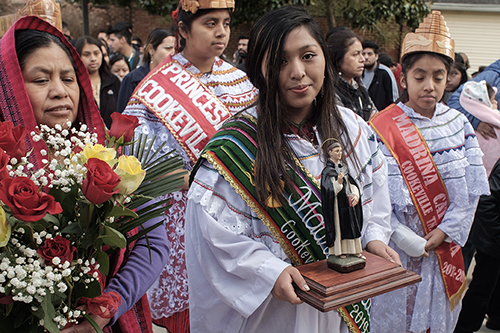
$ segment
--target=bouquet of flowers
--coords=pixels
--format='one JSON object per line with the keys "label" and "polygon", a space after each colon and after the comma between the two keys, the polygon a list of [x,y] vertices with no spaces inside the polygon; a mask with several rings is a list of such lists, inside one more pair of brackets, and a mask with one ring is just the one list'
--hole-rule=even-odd
{"label": "bouquet of flowers", "polygon": [[29,159],[24,142],[25,128],[13,126],[11,122],[0,123],[0,326],[3,332],[58,332],[65,327],[76,323],[82,316],[88,319],[97,331],[101,331],[88,314],[77,308],[85,303],[90,312],[105,318],[111,318],[122,301],[120,295],[113,292],[103,294],[105,280],[110,272],[109,256],[114,252],[130,249],[139,237],[147,237],[148,232],[161,225],[162,221],[148,228],[142,228],[143,223],[164,214],[169,202],[157,198],[174,191],[183,184],[182,161],[178,156],[164,158],[152,152],[152,142],[141,136],[132,143],[134,130],[138,125],[138,118],[114,113],[112,126],[104,139],[88,132],[84,124],[80,124],[79,129],[68,123],[66,129],[57,124],[55,129],[42,125],[30,134],[34,142],[44,140],[48,149],[41,152],[43,167],[35,170]]}

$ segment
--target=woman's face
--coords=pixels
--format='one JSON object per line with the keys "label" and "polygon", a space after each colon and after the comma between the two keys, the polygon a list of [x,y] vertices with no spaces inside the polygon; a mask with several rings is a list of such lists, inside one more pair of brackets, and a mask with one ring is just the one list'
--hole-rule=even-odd
{"label": "woman's face", "polygon": [[307,115],[312,109],[313,102],[320,91],[323,85],[325,69],[325,58],[321,47],[318,43],[311,35],[306,27],[301,26],[291,31],[287,37],[284,46],[282,63],[279,78],[279,93],[287,108],[288,113],[293,117],[295,115]]}
{"label": "woman's face", "polygon": [[425,55],[414,63],[412,67],[408,69],[407,73],[401,77],[401,85],[406,88],[409,96],[409,101],[405,104],[420,114],[428,118],[432,118],[435,108],[436,103],[442,98],[445,89],[447,73],[445,64],[438,58],[427,55]]}
{"label": "woman's face", "polygon": [[462,77],[461,73],[454,63],[451,67],[450,71],[447,78],[447,82],[445,90],[449,92],[454,92],[459,87]]}
{"label": "woman's face", "polygon": [[93,74],[98,71],[102,63],[102,59],[103,57],[100,49],[97,45],[87,43],[83,47],[81,53],[81,58],[83,62],[89,73],[89,74]]}
{"label": "woman's face", "polygon": [[173,55],[175,51],[175,44],[176,40],[174,36],[169,36],[165,38],[164,38],[161,44],[159,44],[155,51],[151,45],[149,53],[150,52],[153,68],[160,64],[168,55]]}
{"label": "woman's face", "polygon": [[364,63],[365,59],[362,55],[363,48],[362,45],[358,39],[355,39],[355,42],[348,47],[347,51],[344,56],[340,65],[340,70],[343,76],[346,80],[350,82],[353,78],[361,76],[363,72],[364,68]]}
{"label": "woman's face", "polygon": [[126,62],[122,59],[120,60],[115,62],[111,68],[111,72],[116,75],[117,75],[120,80],[121,81],[129,72],[129,68]]}
{"label": "woman's face", "polygon": [[193,56],[197,58],[213,58],[222,54],[228,43],[230,35],[230,23],[231,19],[227,9],[220,9],[218,10],[213,10],[206,14],[197,18],[192,22],[190,31],[186,31],[185,29],[180,29],[180,33],[186,40],[186,45],[184,51],[185,55],[188,54],[191,58]]}
{"label": "woman's face", "polygon": [[23,78],[36,120],[39,125],[44,124],[52,128],[57,124],[64,125],[68,120],[74,123],[77,117],[80,92],[79,86],[74,68],[66,52],[59,46],[53,43],[48,47],[43,47],[38,49],[26,58],[22,71]]}

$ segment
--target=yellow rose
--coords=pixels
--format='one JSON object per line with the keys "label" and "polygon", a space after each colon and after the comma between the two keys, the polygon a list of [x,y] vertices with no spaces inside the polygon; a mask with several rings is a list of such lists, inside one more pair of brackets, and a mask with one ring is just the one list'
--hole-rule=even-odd
{"label": "yellow rose", "polygon": [[6,246],[10,238],[11,234],[11,225],[9,221],[7,220],[5,212],[1,206],[0,207],[0,247],[2,247]]}
{"label": "yellow rose", "polygon": [[114,172],[122,178],[118,186],[119,192],[121,194],[130,194],[134,192],[139,186],[142,182],[145,176],[146,172],[142,169],[141,164],[137,158],[133,156],[121,155],[118,160],[118,165]]}
{"label": "yellow rose", "polygon": [[82,154],[84,164],[91,158],[96,158],[106,162],[112,167],[116,164],[116,150],[112,148],[107,148],[100,144],[91,145],[87,144],[84,148]]}

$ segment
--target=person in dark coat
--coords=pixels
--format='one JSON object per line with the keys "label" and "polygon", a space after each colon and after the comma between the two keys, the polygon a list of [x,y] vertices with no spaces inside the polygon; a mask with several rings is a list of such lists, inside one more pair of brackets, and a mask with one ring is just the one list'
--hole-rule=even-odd
{"label": "person in dark coat", "polygon": [[321,179],[321,198],[326,234],[326,244],[330,249],[330,255],[340,256],[344,257],[346,254],[359,255],[362,251],[360,239],[362,226],[362,211],[360,203],[360,194],[359,189],[353,178],[349,175],[347,165],[342,159],[342,148],[340,144],[337,140],[333,139],[335,141],[327,148],[330,158],[322,172]]}
{"label": "person in dark coat", "polygon": [[328,49],[330,54],[330,58],[333,64],[334,70],[338,75],[335,85],[337,98],[336,99],[336,104],[350,109],[367,121],[377,112],[377,108],[371,99],[361,80],[361,76],[364,70],[364,58],[362,54],[363,49],[362,44],[362,40],[359,36],[349,29],[344,27],[338,27],[331,29],[327,36]]}
{"label": "person in dark coat", "polygon": [[486,313],[488,317],[486,327],[493,330],[500,330],[500,160],[498,160],[493,168],[489,177],[490,195],[484,195],[480,197],[469,239],[476,248],[475,263],[473,278],[462,302],[462,307],[454,333],[466,333],[478,331],[481,327]]}
{"label": "person in dark coat", "polygon": [[104,60],[104,56],[102,52],[102,48],[103,44],[98,40],[89,36],[85,36],[78,39],[74,45],[89,73],[91,81],[94,98],[107,128],[110,128],[112,121],[110,117],[112,113],[117,111],[117,101],[120,88],[120,81],[116,76],[111,73],[108,65]]}

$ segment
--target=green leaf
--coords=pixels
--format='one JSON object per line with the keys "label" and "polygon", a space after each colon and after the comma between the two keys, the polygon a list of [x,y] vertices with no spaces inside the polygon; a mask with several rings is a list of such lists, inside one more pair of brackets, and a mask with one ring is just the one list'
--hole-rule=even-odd
{"label": "green leaf", "polygon": [[105,276],[107,276],[109,272],[109,259],[108,255],[104,252],[100,250],[98,250],[95,254],[94,256],[97,261],[99,265],[99,269],[101,273]]}
{"label": "green leaf", "polygon": [[127,241],[124,235],[115,229],[108,226],[104,226],[104,234],[98,237],[100,239],[107,245],[111,247],[114,247],[125,248],[127,244]]}
{"label": "green leaf", "polygon": [[137,218],[139,216],[135,212],[127,208],[126,208],[119,206],[114,206],[112,210],[108,216],[113,217],[129,216]]}
{"label": "green leaf", "polygon": [[60,331],[57,326],[53,319],[55,316],[56,312],[52,302],[52,296],[48,291],[42,302],[41,303],[41,307],[43,308],[44,314],[44,325],[45,329],[52,333],[60,333]]}
{"label": "green leaf", "polygon": [[66,234],[82,234],[84,231],[82,227],[81,228],[81,223],[77,222],[74,222],[72,223],[63,229],[62,228],[61,233]]}
{"label": "green leaf", "polygon": [[88,314],[83,314],[83,316],[91,325],[97,333],[103,333],[103,332],[99,326],[97,324]]}
{"label": "green leaf", "polygon": [[72,298],[76,300],[77,300],[82,297],[93,298],[101,295],[101,287],[98,281],[96,280],[93,281],[87,284],[84,283],[83,279],[80,279],[79,281],[75,283],[72,294]]}

